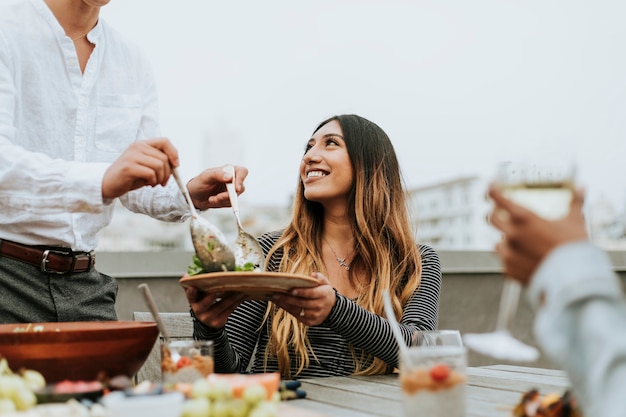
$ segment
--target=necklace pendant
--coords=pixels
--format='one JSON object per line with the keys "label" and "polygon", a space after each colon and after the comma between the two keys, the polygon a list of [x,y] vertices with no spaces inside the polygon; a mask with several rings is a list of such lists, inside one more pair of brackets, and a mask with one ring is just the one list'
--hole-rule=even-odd
{"label": "necklace pendant", "polygon": [[339,263],[341,267],[348,271],[350,269],[350,265],[346,263],[345,258],[342,258],[336,257],[336,259]]}

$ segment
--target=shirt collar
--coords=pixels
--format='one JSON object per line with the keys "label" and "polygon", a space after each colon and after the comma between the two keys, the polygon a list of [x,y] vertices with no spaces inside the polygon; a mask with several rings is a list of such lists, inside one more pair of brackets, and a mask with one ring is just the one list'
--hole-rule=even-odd
{"label": "shirt collar", "polygon": [[[63,28],[58,21],[55,16],[47,5],[44,0],[30,0],[31,3],[40,15],[47,23],[57,38],[61,41],[67,37]],[[87,35],[88,39],[93,43],[97,43],[103,36],[103,30],[102,28],[103,24],[100,17],[96,25]]]}

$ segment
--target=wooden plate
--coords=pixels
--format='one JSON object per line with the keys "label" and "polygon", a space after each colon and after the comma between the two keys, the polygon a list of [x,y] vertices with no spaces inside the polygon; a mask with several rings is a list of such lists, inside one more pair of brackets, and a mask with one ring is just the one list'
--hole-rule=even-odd
{"label": "wooden plate", "polygon": [[317,286],[318,284],[317,280],[309,276],[296,274],[272,272],[232,272],[216,272],[184,277],[180,279],[180,283],[183,287],[194,286],[208,293],[221,292],[241,292],[247,294],[250,299],[267,299],[272,293],[286,293],[294,288],[305,287],[307,288]]}

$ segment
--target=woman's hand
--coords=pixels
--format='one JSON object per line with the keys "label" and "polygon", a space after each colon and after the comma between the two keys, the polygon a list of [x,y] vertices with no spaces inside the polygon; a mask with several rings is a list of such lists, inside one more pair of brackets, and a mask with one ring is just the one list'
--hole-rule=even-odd
{"label": "woman's hand", "polygon": [[295,288],[288,294],[274,294],[271,300],[280,307],[291,314],[304,324],[310,326],[320,325],[329,315],[336,302],[336,294],[327,277],[320,273],[316,272],[311,275],[318,280],[318,286],[310,288]]}
{"label": "woman's hand", "polygon": [[[187,183],[187,187],[194,203],[195,207],[200,210],[205,210],[211,208],[227,207],[230,206],[230,202],[225,184],[232,181],[231,175],[225,172],[222,167],[217,167],[204,170]],[[248,174],[247,168],[239,166],[235,166],[235,189],[239,195],[245,190],[244,181]]]}
{"label": "woman's hand", "polygon": [[230,315],[245,299],[245,294],[231,292],[221,293],[206,293],[195,287],[190,286],[185,289],[185,293],[188,300],[189,304],[195,315],[197,320],[209,327],[214,328],[220,328],[224,327]]}

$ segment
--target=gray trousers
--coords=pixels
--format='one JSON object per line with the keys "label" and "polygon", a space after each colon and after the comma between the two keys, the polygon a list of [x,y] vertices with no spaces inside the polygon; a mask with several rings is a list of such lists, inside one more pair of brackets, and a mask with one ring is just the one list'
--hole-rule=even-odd
{"label": "gray trousers", "polygon": [[61,275],[57,274],[43,273],[35,266],[0,255],[0,323],[20,323],[117,320],[115,305],[118,289],[118,285],[114,278],[100,273],[94,268],[87,272]]}

